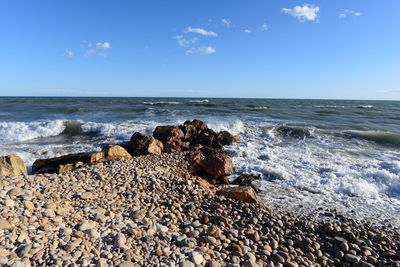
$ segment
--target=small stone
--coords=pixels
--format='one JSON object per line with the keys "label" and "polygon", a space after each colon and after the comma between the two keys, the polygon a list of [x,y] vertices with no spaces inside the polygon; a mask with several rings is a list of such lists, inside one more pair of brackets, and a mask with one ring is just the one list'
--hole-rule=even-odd
{"label": "small stone", "polygon": [[125,247],[126,239],[126,237],[121,233],[117,233],[114,238],[114,246],[120,248],[121,248]]}
{"label": "small stone", "polygon": [[241,265],[244,267],[259,267],[259,265],[255,262],[253,262],[248,260],[246,261]]}
{"label": "small stone", "polygon": [[56,215],[54,211],[49,209],[47,209],[43,212],[43,216],[47,217],[52,218],[56,217]]}
{"label": "small stone", "polygon": [[344,256],[347,261],[353,263],[359,262],[360,260],[360,258],[354,255],[347,253],[348,254],[344,254],[346,255]]}
{"label": "small stone", "polygon": [[8,229],[12,228],[12,225],[5,219],[0,219],[0,229]]}
{"label": "small stone", "polygon": [[13,262],[10,266],[11,267],[25,267],[25,264],[23,262],[19,261],[17,261]]}
{"label": "small stone", "polygon": [[96,227],[96,223],[92,221],[84,221],[83,223],[78,226],[78,230],[83,231],[84,231],[95,228]]}
{"label": "small stone", "polygon": [[216,261],[212,259],[210,259],[209,261],[208,259],[207,266],[208,267],[221,267],[221,264],[220,264]]}
{"label": "small stone", "polygon": [[16,251],[17,255],[22,258],[28,255],[29,251],[31,250],[32,246],[31,244],[23,244],[19,246]]}
{"label": "small stone", "polygon": [[179,267],[195,267],[195,264],[190,261],[184,261],[179,263]]}
{"label": "small stone", "polygon": [[16,204],[15,203],[12,199],[6,199],[5,201],[5,205],[8,207],[12,207]]}
{"label": "small stone", "polygon": [[24,207],[29,210],[33,210],[35,208],[34,204],[30,201],[24,201]]}
{"label": "small stone", "polygon": [[189,257],[194,264],[199,265],[203,262],[204,258],[200,253],[196,252],[191,252],[189,255]]}
{"label": "small stone", "polygon": [[120,265],[119,263],[119,267],[135,267],[135,264],[133,262],[129,261],[126,261],[122,262]]}
{"label": "small stone", "polygon": [[90,192],[83,192],[80,197],[81,197],[81,199],[87,200],[92,198],[93,196],[94,195]]}

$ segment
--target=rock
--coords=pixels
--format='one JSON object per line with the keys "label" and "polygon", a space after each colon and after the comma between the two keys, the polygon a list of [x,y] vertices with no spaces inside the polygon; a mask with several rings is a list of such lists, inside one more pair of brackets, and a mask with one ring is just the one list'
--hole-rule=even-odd
{"label": "rock", "polygon": [[184,261],[179,263],[179,267],[195,267],[195,264],[190,261]]}
{"label": "rock", "polygon": [[233,185],[246,186],[251,186],[256,192],[260,192],[260,190],[258,186],[253,182],[256,180],[260,180],[262,176],[258,175],[254,175],[245,173],[236,178],[232,183]]}
{"label": "rock", "polygon": [[189,255],[190,260],[196,265],[199,265],[203,262],[204,258],[200,253],[196,252],[190,252]]}
{"label": "rock", "polygon": [[125,246],[126,240],[127,240],[124,234],[120,233],[117,233],[114,238],[114,246],[118,248],[124,248]]}
{"label": "rock", "polygon": [[164,148],[163,143],[152,136],[146,136],[138,132],[135,132],[132,136],[130,140],[131,147],[133,156],[134,155],[156,154],[160,154],[163,152]]}
{"label": "rock", "polygon": [[217,192],[217,194],[222,195],[228,197],[234,198],[241,201],[249,203],[257,203],[258,199],[255,192],[252,187],[248,186],[238,186],[236,187],[225,187],[221,189]]}
{"label": "rock", "polygon": [[122,262],[120,265],[119,263],[119,267],[134,267],[136,266],[133,262],[129,261],[126,261]]}
{"label": "rock", "polygon": [[22,258],[28,255],[29,251],[31,250],[32,246],[31,244],[22,244],[17,248],[16,252],[18,256]]}
{"label": "rock", "polygon": [[259,265],[255,262],[253,262],[248,260],[244,262],[243,262],[242,266],[245,267],[259,267]]}
{"label": "rock", "polygon": [[347,261],[353,263],[359,262],[360,260],[360,258],[354,255],[348,253],[344,256],[346,260]]}
{"label": "rock", "polygon": [[24,201],[24,207],[29,210],[33,210],[35,208],[34,204],[30,201]]}
{"label": "rock", "polygon": [[175,142],[181,142],[182,138],[184,137],[184,133],[183,132],[179,127],[175,126],[157,126],[154,131],[153,133],[153,137],[159,140],[165,145],[170,145]]}
{"label": "rock", "polygon": [[236,140],[234,136],[227,131],[221,131],[221,132],[217,134],[217,138],[216,138],[219,143],[225,146],[226,145],[232,145],[235,141]]}
{"label": "rock", "polygon": [[5,219],[1,218],[0,221],[0,229],[8,229],[12,228],[12,225]]}
{"label": "rock", "polygon": [[21,261],[15,261],[9,266],[12,267],[25,267],[25,264]]}
{"label": "rock", "polygon": [[113,146],[106,146],[103,150],[105,157],[106,160],[113,160],[121,158],[129,158],[133,157],[122,147],[117,145]]}
{"label": "rock", "polygon": [[21,175],[21,174],[26,175],[27,175],[27,169],[23,161],[20,157],[11,155],[12,156],[4,156],[0,157],[0,176]]}
{"label": "rock", "polygon": [[214,154],[209,155],[203,160],[200,163],[201,166],[204,172],[215,177],[228,176],[232,174],[233,173],[232,160],[230,156],[229,155],[220,153],[221,154],[212,153]]}
{"label": "rock", "polygon": [[83,192],[80,196],[81,199],[87,200],[93,198],[93,194],[90,192],[84,191],[86,192]]}
{"label": "rock", "polygon": [[59,174],[67,172],[74,170],[79,167],[84,165],[84,163],[80,161],[76,163],[75,163],[60,165],[58,167],[58,172]]}
{"label": "rock", "polygon": [[200,130],[204,130],[208,129],[207,123],[206,125],[203,121],[195,119],[193,121],[189,121],[189,120],[184,122],[185,127],[186,126],[189,125],[193,126],[197,129]]}
{"label": "rock", "polygon": [[[91,152],[89,153],[84,153],[70,154],[58,157],[45,159],[39,159],[34,162],[32,166],[32,171],[35,173],[59,173],[65,170],[70,171],[74,165],[77,167],[81,166],[80,161],[84,164],[98,161],[104,159],[104,152]],[[63,167],[60,168],[61,165],[67,165]]]}
{"label": "rock", "polygon": [[78,230],[81,231],[85,231],[91,229],[96,228],[96,223],[92,221],[84,221],[82,224],[78,225]]}
{"label": "rock", "polygon": [[209,260],[208,261],[206,266],[209,267],[219,267],[222,265],[220,264],[216,261],[212,259],[211,259]]}

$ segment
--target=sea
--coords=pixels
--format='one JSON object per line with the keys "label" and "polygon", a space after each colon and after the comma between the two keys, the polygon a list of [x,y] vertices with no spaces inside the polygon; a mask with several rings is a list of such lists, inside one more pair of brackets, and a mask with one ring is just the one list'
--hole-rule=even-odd
{"label": "sea", "polygon": [[261,174],[262,179],[258,183],[263,191],[261,197],[267,206],[278,207],[299,213],[315,214],[327,210],[371,223],[399,227],[400,216],[400,101],[308,100],[273,99],[191,98],[139,98],[1,97],[0,102],[0,156],[14,154],[20,156],[29,167],[36,159],[54,157],[70,153],[89,151],[98,151],[106,144],[128,141],[132,133],[137,131],[150,135],[157,125],[178,125],[187,120],[201,119],[216,131],[226,130],[241,137],[240,142],[225,148],[233,156],[234,172],[230,180],[243,173]]}

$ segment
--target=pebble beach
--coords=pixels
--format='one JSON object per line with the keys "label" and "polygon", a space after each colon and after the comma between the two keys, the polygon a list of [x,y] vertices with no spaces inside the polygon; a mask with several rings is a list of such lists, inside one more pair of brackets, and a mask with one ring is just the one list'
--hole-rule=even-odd
{"label": "pebble beach", "polygon": [[190,175],[189,164],[185,159],[186,152],[155,154],[87,164],[73,171],[60,174],[48,174],[24,175],[0,178],[0,266],[179,266],[183,267],[202,266],[381,266],[400,266],[400,234],[393,228],[376,226],[332,214],[307,214],[294,216],[283,207],[271,209],[267,203],[247,203],[215,194],[205,186],[201,178]]}

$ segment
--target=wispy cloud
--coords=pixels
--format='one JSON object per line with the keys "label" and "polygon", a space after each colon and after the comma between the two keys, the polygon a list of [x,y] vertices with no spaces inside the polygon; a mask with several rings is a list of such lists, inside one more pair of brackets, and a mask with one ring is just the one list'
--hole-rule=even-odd
{"label": "wispy cloud", "polygon": [[343,12],[339,13],[339,18],[345,18],[349,16],[357,16],[357,17],[362,15],[362,13],[361,12],[357,12],[353,10],[345,9]]}
{"label": "wispy cloud", "polygon": [[108,42],[98,42],[94,44],[94,45],[90,43],[84,42],[86,44],[87,48],[84,55],[87,56],[93,55],[97,55],[103,57],[107,57],[108,55],[107,50],[111,49],[111,44]]}
{"label": "wispy cloud", "polygon": [[301,22],[307,21],[315,21],[318,17],[318,13],[320,10],[319,6],[314,6],[306,4],[302,5],[304,6],[296,6],[292,8],[283,8],[282,11],[283,12],[292,16],[296,18]]}
{"label": "wispy cloud", "polygon": [[252,30],[248,29],[244,29],[246,30],[243,30],[243,32],[248,33],[252,33]]}
{"label": "wispy cloud", "polygon": [[262,23],[261,30],[263,31],[267,31],[269,28],[267,24],[265,22],[263,25]]}
{"label": "wispy cloud", "polygon": [[102,42],[104,43],[99,42],[95,44],[98,49],[110,49],[111,47],[110,43],[108,42]]}
{"label": "wispy cloud", "polygon": [[216,49],[210,46],[205,46],[201,47],[198,47],[192,48],[186,51],[186,54],[189,55],[193,54],[206,55],[212,54],[216,52]]}
{"label": "wispy cloud", "polygon": [[221,23],[228,28],[230,28],[231,24],[231,20],[226,18],[222,18],[224,19],[221,19]]}
{"label": "wispy cloud", "polygon": [[189,26],[189,27],[186,28],[185,33],[194,33],[205,36],[211,36],[216,37],[218,36],[217,33],[200,28],[193,28]]}
{"label": "wispy cloud", "polygon": [[175,35],[175,39],[177,40],[178,45],[185,47],[195,43],[200,39],[196,37],[190,38],[192,39],[187,39],[183,36],[181,35],[177,35],[176,37]]}
{"label": "wispy cloud", "polygon": [[73,52],[69,50],[65,50],[65,51],[64,55],[69,58],[71,58],[75,55],[74,54]]}

